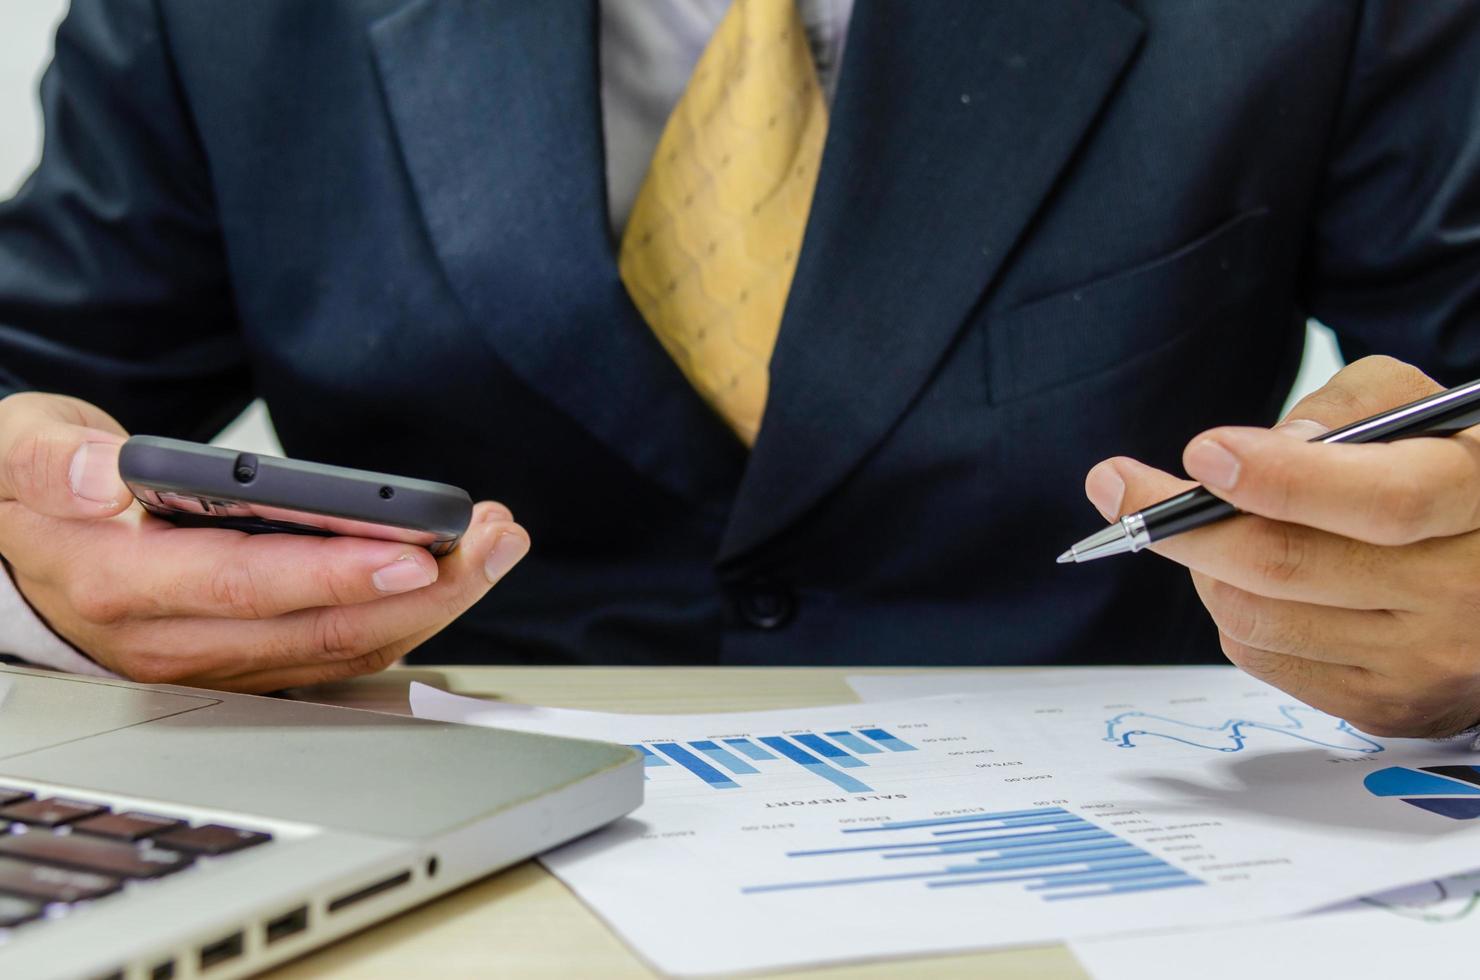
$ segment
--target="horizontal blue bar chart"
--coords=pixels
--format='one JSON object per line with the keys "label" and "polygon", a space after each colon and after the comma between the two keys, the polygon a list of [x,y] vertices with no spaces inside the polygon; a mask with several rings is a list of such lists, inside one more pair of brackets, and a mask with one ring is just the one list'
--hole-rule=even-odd
{"label": "horizontal blue bar chart", "polygon": [[[742,890],[747,894],[907,882],[920,883],[931,889],[973,886],[1012,886],[1043,901],[1086,899],[1204,885],[1200,879],[1096,823],[1058,806],[1025,810],[885,822],[865,828],[842,828],[840,834],[881,833],[865,843],[852,843],[786,852],[788,858],[809,862],[807,867],[828,868],[832,874],[753,885]],[[969,823],[962,836],[943,836],[936,828]],[[762,738],[762,742],[784,754],[782,747]]]}

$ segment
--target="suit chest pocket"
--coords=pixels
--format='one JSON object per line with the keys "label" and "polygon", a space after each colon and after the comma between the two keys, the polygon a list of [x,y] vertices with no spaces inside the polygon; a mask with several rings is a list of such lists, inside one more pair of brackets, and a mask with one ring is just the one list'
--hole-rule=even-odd
{"label": "suit chest pocket", "polygon": [[1058,292],[997,314],[987,323],[987,375],[991,401],[1001,403],[1095,375],[1198,330],[1210,329],[1238,318],[1262,279],[1261,250],[1269,225],[1267,208],[1248,209],[1172,252],[1119,273]]}

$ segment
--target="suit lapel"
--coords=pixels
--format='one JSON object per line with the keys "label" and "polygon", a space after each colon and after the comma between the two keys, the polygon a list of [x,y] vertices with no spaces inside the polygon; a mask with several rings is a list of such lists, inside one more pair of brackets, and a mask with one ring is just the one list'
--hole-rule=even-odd
{"label": "suit lapel", "polygon": [[853,17],[811,216],[771,367],[770,395],[761,430],[735,504],[720,555],[724,561],[751,549],[799,518],[860,463],[908,408],[1010,252],[1107,98],[1138,45],[1143,29],[1140,19],[1109,0],[997,3],[980,0],[938,0],[929,4],[859,1]]}
{"label": "suit lapel", "polygon": [[520,378],[639,471],[674,494],[719,513],[727,505],[745,461],[744,449],[696,395],[632,306],[618,277],[607,228],[595,3],[515,0],[418,0],[373,24],[369,34],[391,117],[430,239],[450,285],[477,331]]}

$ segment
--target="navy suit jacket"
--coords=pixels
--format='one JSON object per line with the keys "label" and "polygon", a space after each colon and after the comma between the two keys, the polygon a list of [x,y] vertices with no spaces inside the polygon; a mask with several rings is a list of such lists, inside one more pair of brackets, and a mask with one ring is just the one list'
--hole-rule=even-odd
{"label": "navy suit jacket", "polygon": [[1480,373],[1480,11],[1471,2],[858,0],[805,242],[772,363],[771,395],[757,444],[748,454],[685,382],[624,295],[607,224],[594,1],[562,0],[75,0],[43,88],[47,132],[42,166],[0,215],[0,374],[8,387],[62,391],[96,402],[134,431],[207,438],[255,396],[264,397],[290,454],[452,482],[509,504],[535,541],[525,564],[420,655],[436,661],[783,664],[1174,662],[1217,658],[1216,638],[1181,569],[1149,555],[1066,569],[1054,555],[1101,523],[1081,494],[1086,469],[1121,452],[1173,469],[1186,439],[1215,423],[1270,423],[1293,379],[1309,314],[1336,328],[1348,353],[1389,352],[1452,382]]}

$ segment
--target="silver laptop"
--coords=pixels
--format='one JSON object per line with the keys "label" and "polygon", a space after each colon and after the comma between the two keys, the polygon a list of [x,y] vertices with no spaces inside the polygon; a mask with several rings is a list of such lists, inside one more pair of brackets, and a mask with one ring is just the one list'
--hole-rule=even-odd
{"label": "silver laptop", "polygon": [[144,686],[0,666],[0,976],[8,980],[63,978],[230,978],[252,974],[603,825],[636,808],[643,797],[639,756],[627,747],[423,721],[386,714],[159,685]]}

